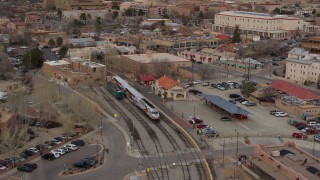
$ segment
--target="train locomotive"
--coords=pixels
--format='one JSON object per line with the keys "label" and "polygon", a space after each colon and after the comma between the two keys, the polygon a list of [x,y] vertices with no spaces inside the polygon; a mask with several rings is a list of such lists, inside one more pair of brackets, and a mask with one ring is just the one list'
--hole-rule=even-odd
{"label": "train locomotive", "polygon": [[124,80],[121,77],[117,76],[113,76],[112,79],[115,84],[124,92],[126,97],[134,104],[137,106],[147,114],[150,118],[154,120],[158,120],[160,119],[160,115],[158,109],[153,106],[149,101],[145,99],[145,97],[132,87]]}

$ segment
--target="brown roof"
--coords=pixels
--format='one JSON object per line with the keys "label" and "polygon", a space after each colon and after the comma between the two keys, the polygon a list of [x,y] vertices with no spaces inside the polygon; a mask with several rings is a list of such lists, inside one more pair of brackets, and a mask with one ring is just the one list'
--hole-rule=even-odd
{"label": "brown roof", "polygon": [[173,87],[178,84],[178,82],[169,78],[165,75],[160,78],[158,80],[159,85],[164,89],[169,89]]}

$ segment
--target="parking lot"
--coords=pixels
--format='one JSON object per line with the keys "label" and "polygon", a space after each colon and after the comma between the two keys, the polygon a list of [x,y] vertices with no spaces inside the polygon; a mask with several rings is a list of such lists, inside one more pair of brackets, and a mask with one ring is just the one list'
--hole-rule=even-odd
{"label": "parking lot", "polygon": [[[167,105],[175,111],[178,115],[186,117],[193,114],[195,112],[196,116],[204,120],[204,123],[213,127],[218,130],[221,136],[235,136],[237,130],[241,136],[249,135],[250,136],[277,136],[278,134],[283,137],[287,137],[291,136],[293,132],[297,132],[296,128],[288,125],[287,121],[291,117],[277,117],[270,115],[270,111],[276,109],[272,107],[264,107],[259,105],[255,106],[248,107],[237,102],[236,105],[250,113],[247,120],[239,121],[241,120],[234,119],[231,121],[221,121],[220,119],[223,115],[206,105],[204,100],[198,100],[189,101],[189,103],[185,103],[185,101],[177,101],[167,102]],[[193,88],[203,92],[204,94],[215,95],[219,96],[229,101],[229,94],[234,93],[241,94],[239,89],[232,89],[221,91],[215,88],[209,87],[211,86],[203,87],[200,83]]]}

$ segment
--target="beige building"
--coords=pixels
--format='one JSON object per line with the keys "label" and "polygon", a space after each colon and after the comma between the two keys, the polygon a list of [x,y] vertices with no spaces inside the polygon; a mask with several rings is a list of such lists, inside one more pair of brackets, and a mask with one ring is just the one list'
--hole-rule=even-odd
{"label": "beige building", "polygon": [[69,85],[74,86],[72,85],[86,84],[94,82],[94,81],[99,79],[103,79],[103,78],[105,74],[105,65],[89,61],[82,58],[70,58],[72,59],[67,59],[55,61],[44,62],[43,67],[43,69],[42,67],[44,73],[62,81],[62,82],[66,82]]}
{"label": "beige building", "polygon": [[88,10],[94,10],[105,9],[112,6],[112,2],[110,1],[92,0],[44,0],[43,5],[44,8],[55,7],[56,9],[67,10],[81,10],[79,9]]}
{"label": "beige building", "polygon": [[286,71],[285,78],[288,79],[295,81],[301,84],[302,84],[306,81],[319,82],[320,80],[320,55],[314,54],[309,54],[309,52],[301,48],[294,48],[289,52],[288,57],[286,61]]}
{"label": "beige building", "polygon": [[158,64],[167,63],[169,64],[170,68],[172,68],[172,70],[177,71],[178,67],[191,67],[191,61],[181,58],[177,56],[166,53],[153,53],[148,54],[126,55],[122,55],[121,58],[122,69],[127,72],[131,73],[135,75],[144,74],[155,74],[155,72]]}
{"label": "beige building", "polygon": [[240,11],[225,11],[215,15],[215,21],[213,25],[213,30],[223,32],[233,33],[233,30],[237,24],[238,25],[242,34],[249,34],[258,35],[263,38],[281,39],[288,38],[299,30],[303,30],[304,26],[303,20],[299,18],[291,17],[286,16],[288,15],[273,15],[261,13]]}

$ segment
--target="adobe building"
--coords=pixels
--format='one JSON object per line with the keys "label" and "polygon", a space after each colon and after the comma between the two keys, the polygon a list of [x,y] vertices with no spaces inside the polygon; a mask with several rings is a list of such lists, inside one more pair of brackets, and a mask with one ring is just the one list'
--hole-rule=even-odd
{"label": "adobe building", "polygon": [[169,65],[175,72],[180,67],[190,67],[192,66],[191,61],[188,60],[177,56],[166,53],[150,53],[146,54],[126,55],[121,55],[121,64],[126,66],[122,67],[124,71],[131,73],[135,75],[144,74],[154,74],[156,66],[161,63],[168,63],[168,67]]}
{"label": "adobe building", "polygon": [[303,150],[299,147],[293,142],[287,142],[281,145],[276,145],[268,146],[261,144],[258,145],[254,148],[253,157],[246,162],[246,167],[256,174],[260,179],[267,179],[296,180],[319,179],[319,173],[312,171],[317,169],[320,170],[320,159]]}
{"label": "adobe building", "polygon": [[9,123],[16,118],[16,115],[12,112],[10,110],[4,109],[0,109],[0,128],[7,127],[8,127]]}
{"label": "adobe building", "polygon": [[69,58],[71,59],[67,59],[55,61],[44,62],[43,68],[43,72],[48,75],[50,75],[67,83],[71,86],[75,85],[92,83],[93,82],[100,79],[104,79],[105,71],[105,65],[94,62],[81,58]]}

